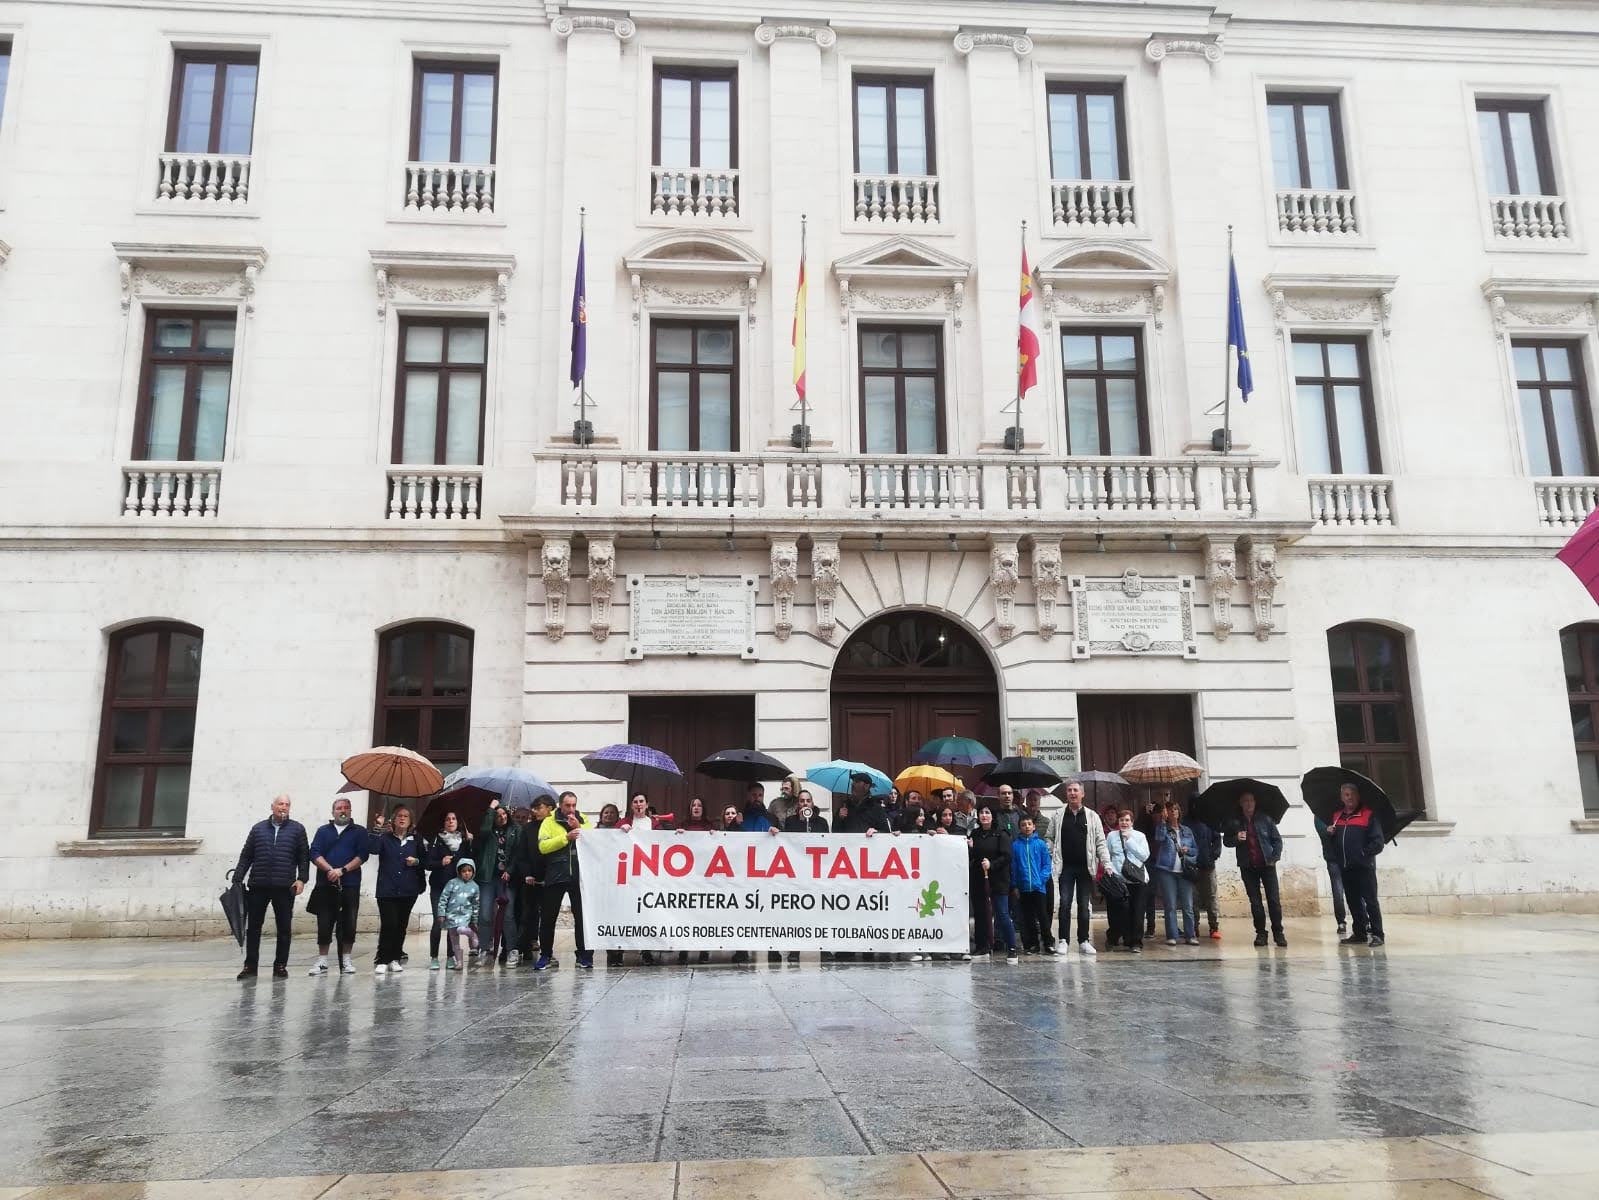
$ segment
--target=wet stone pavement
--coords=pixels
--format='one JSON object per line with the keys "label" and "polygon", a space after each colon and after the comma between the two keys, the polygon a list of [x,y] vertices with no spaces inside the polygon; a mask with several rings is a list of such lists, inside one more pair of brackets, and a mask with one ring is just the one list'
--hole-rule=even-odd
{"label": "wet stone pavement", "polygon": [[1468,921],[1394,918],[1386,952],[1339,950],[1322,922],[1290,923],[1291,951],[1253,951],[1244,922],[1230,922],[1224,944],[1127,956],[997,963],[803,965],[577,971],[568,950],[562,969],[429,974],[420,938],[404,976],[376,980],[364,955],[356,977],[307,979],[308,943],[300,938],[289,980],[236,984],[230,942],[0,943],[0,1189],[62,1182],[302,1176],[687,1160],[819,1157],[1155,1144],[1599,1130],[1599,920],[1554,915]]}

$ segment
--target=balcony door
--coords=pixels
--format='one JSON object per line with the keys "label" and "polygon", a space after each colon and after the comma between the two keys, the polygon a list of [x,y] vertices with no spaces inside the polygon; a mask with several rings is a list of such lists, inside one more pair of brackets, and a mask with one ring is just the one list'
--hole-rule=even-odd
{"label": "balcony door", "polygon": [[725,503],[733,497],[733,467],[726,461],[700,462],[688,456],[704,453],[728,453],[738,448],[738,322],[657,320],[651,326],[650,448],[665,455],[685,454],[685,461],[657,464],[654,474],[655,503]]}

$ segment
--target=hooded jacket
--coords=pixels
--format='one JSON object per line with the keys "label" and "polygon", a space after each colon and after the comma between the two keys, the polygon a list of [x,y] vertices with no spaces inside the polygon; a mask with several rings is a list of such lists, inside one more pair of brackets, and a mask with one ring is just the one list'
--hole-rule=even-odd
{"label": "hooded jacket", "polygon": [[1052,863],[1049,844],[1036,832],[1030,836],[1020,836],[1013,840],[1011,851],[1011,883],[1020,893],[1042,893],[1046,891],[1052,875]]}
{"label": "hooded jacket", "polygon": [[[579,877],[578,850],[569,837],[567,828],[557,811],[545,819],[539,828],[538,847],[544,858],[544,882],[550,886],[576,881]],[[593,828],[586,816],[579,811],[576,816],[580,830]]]}
{"label": "hooded jacket", "polygon": [[439,897],[438,911],[447,928],[462,929],[474,924],[478,914],[480,903],[480,889],[475,880],[465,880],[460,877],[460,871],[467,867],[476,867],[471,858],[458,858],[455,865],[455,876],[445,886]]}

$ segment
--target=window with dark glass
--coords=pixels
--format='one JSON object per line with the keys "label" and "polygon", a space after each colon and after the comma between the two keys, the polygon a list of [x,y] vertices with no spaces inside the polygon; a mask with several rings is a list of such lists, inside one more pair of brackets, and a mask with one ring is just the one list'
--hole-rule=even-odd
{"label": "window with dark glass", "polygon": [[473,654],[473,633],[464,627],[439,623],[418,623],[399,627],[382,634],[379,645],[379,670],[374,737],[377,744],[401,746],[416,751],[434,763],[446,776],[468,762]]}
{"label": "window with dark glass", "polygon": [[659,66],[655,71],[654,136],[654,165],[667,167],[726,169],[737,167],[736,124],[736,74],[733,70]]}
{"label": "window with dark glass", "polygon": [[185,831],[201,667],[202,631],[187,625],[160,623],[136,626],[116,632],[110,641],[97,766],[88,832],[93,836],[181,836]]}
{"label": "window with dark glass", "polygon": [[1342,765],[1365,775],[1382,787],[1400,813],[1425,809],[1420,783],[1419,762],[1412,715],[1411,692],[1403,635],[1376,625],[1352,624],[1331,628],[1328,638],[1336,728]]}
{"label": "window with dark glass", "polygon": [[855,155],[857,174],[927,176],[935,173],[931,79],[856,76],[854,81]]}
{"label": "window with dark glass", "polygon": [[1301,465],[1303,474],[1369,474],[1381,471],[1365,338],[1355,337],[1296,337],[1292,339],[1293,363]]}
{"label": "window with dark glass", "polygon": [[1511,344],[1520,411],[1531,474],[1550,476],[1595,474],[1594,434],[1579,342],[1540,340],[1516,340]]}
{"label": "window with dark glass", "polygon": [[1267,99],[1268,124],[1275,184],[1280,189],[1342,190],[1348,188],[1338,96],[1329,94],[1269,93]]}
{"label": "window with dark glass", "polygon": [[1067,417],[1068,453],[1075,455],[1142,455],[1150,452],[1140,331],[1126,328],[1071,329],[1061,332]]}
{"label": "window with dark glass", "polygon": [[481,465],[486,375],[487,320],[480,319],[401,318],[393,454],[395,463],[414,465]]}
{"label": "window with dark glass", "polygon": [[1587,624],[1570,627],[1561,633],[1561,644],[1572,729],[1578,763],[1580,784],[1585,814],[1591,816],[1599,814],[1599,625]]}
{"label": "window with dark glass", "polygon": [[943,453],[945,447],[944,432],[941,330],[931,327],[862,325],[859,330],[861,417],[861,446],[866,453],[909,454]]}
{"label": "window with dark glass", "polygon": [[1052,179],[1114,181],[1129,179],[1127,162],[1121,86],[1101,85],[1060,82],[1048,84],[1047,93]]}
{"label": "window with dark glass", "polygon": [[433,163],[494,164],[495,160],[497,101],[497,65],[486,63],[447,63],[418,60],[415,64],[410,152],[414,161]]}
{"label": "window with dark glass", "polygon": [[172,97],[168,112],[167,151],[202,154],[245,155],[251,154],[259,57],[256,53],[183,50],[175,55]]}
{"label": "window with dark glass", "polygon": [[658,320],[651,324],[652,363],[650,429],[651,449],[666,451],[726,451],[738,448],[737,376],[738,368],[738,327],[736,322],[698,322]]}
{"label": "window with dark glass", "polygon": [[235,332],[234,313],[151,311],[146,317],[146,346],[135,423],[135,460],[219,462],[224,456]]}
{"label": "window with dark glass", "polygon": [[1544,102],[1540,100],[1503,100],[1477,99],[1476,104],[1478,131],[1489,193],[1493,195],[1552,195],[1555,191],[1550,145],[1546,127]]}
{"label": "window with dark glass", "polygon": [[0,125],[3,125],[4,110],[9,78],[9,68],[11,59],[12,43],[5,39],[0,39]]}

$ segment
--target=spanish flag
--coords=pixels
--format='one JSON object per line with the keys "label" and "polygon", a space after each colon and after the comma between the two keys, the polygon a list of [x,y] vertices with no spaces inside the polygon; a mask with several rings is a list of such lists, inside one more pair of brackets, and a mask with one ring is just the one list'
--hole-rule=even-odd
{"label": "spanish flag", "polygon": [[806,322],[807,288],[804,250],[802,249],[793,317],[791,340],[793,351],[793,383],[799,402],[804,403],[806,399]]}

